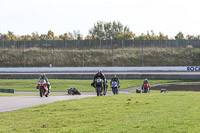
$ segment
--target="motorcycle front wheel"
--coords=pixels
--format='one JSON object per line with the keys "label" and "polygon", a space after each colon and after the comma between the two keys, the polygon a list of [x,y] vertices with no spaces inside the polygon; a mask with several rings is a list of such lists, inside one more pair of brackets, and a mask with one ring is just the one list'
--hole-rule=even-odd
{"label": "motorcycle front wheel", "polygon": [[44,88],[42,87],[40,87],[40,97],[43,97],[44,95]]}
{"label": "motorcycle front wheel", "polygon": [[100,96],[100,88],[98,87],[96,88],[97,96]]}

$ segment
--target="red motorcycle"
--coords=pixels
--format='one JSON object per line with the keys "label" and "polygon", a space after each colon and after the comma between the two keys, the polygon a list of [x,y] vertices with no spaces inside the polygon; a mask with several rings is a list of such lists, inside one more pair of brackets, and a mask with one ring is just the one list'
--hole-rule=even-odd
{"label": "red motorcycle", "polygon": [[44,97],[42,96],[48,97],[49,93],[48,88],[46,81],[47,80],[41,79],[38,81],[38,88],[40,92],[40,97]]}
{"label": "red motorcycle", "polygon": [[142,93],[149,93],[150,92],[149,85],[150,84],[143,84],[143,88],[141,89],[143,89]]}

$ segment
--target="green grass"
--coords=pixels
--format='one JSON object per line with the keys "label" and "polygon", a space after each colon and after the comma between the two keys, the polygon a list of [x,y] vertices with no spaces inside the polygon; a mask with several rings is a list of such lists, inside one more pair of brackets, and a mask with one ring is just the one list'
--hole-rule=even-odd
{"label": "green grass", "polygon": [[[112,67],[112,57],[114,61],[114,66],[143,66],[185,66],[187,63],[187,66],[199,66],[200,64],[199,57],[200,59],[200,48],[173,48],[171,52],[171,48],[151,47],[153,48],[145,47],[141,48],[137,48],[131,47],[133,48],[126,48],[114,49],[113,56],[112,55],[112,49],[92,49],[88,50],[66,49],[47,49],[31,48],[23,50],[24,49],[0,49],[0,67],[24,67],[24,53],[26,58],[26,62],[25,63],[26,67],[48,67],[50,63],[60,67],[83,67],[83,56],[84,58],[84,67]],[[173,59],[173,65],[172,62],[172,57]],[[170,54],[173,53],[173,56]]]}
{"label": "green grass", "polygon": [[8,93],[4,93],[0,92],[0,97],[3,96],[39,96],[36,94],[20,94]]}
{"label": "green grass", "polygon": [[20,96],[18,94],[10,93],[1,93],[0,91],[0,96]]}
{"label": "green grass", "polygon": [[[92,87],[91,86],[92,80],[74,80],[56,79],[49,79],[49,83],[50,82],[52,87],[51,91],[68,91],[66,90],[70,88],[74,88],[74,87],[80,90],[81,91],[94,91],[96,90]],[[36,88],[38,80],[36,79],[1,79],[0,82],[0,88],[5,89],[15,89],[15,91],[39,91]],[[141,86],[143,81],[144,80],[139,80],[136,79],[132,80],[120,80],[120,85],[121,89],[124,89],[137,86]],[[173,82],[179,82],[190,81],[188,80],[149,80],[150,84],[166,83]],[[110,83],[110,80],[108,80],[108,83]],[[109,85],[109,90],[111,90],[110,87]]]}
{"label": "green grass", "polygon": [[126,133],[141,132],[150,133],[154,132],[159,133],[172,133],[177,132],[186,133],[188,132],[195,133],[199,132],[200,127],[198,123],[200,119],[200,92],[180,92],[170,91],[169,93],[163,94],[159,93],[159,91],[152,91],[148,94],[129,94],[117,95],[102,97],[95,97],[65,101],[48,104],[11,112],[0,113],[0,132],[33,132],[37,133],[50,132],[54,133],[56,132],[88,133],[92,132],[99,133]]}

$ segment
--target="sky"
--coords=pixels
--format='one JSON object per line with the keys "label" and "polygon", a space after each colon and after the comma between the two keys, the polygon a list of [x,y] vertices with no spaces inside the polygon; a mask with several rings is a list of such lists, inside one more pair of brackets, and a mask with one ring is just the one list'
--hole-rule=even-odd
{"label": "sky", "polygon": [[160,31],[171,38],[173,38],[178,32],[182,32],[186,35],[200,35],[200,19],[199,15],[200,11],[199,4],[200,6],[200,0],[0,0],[0,33],[6,33],[10,31],[17,35],[21,35],[30,34],[37,31],[40,34],[46,34],[48,30],[51,30],[57,35],[63,34],[67,32],[73,32],[73,30],[80,30],[80,33],[84,36],[88,35],[88,31],[92,28],[94,24],[98,21],[110,22],[117,21],[121,22],[123,25],[127,25],[134,34],[138,35],[153,30],[157,35]]}

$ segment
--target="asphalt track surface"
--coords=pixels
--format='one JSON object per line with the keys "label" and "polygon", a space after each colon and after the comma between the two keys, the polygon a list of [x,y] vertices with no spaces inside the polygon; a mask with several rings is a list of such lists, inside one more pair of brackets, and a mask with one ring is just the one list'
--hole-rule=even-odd
{"label": "asphalt track surface", "polygon": [[[49,97],[45,97],[41,98],[39,95],[39,92],[16,92],[16,94],[38,94],[38,96],[4,96],[0,97],[0,113],[17,110],[22,109],[39,105],[44,104],[52,103],[53,102],[67,100],[84,98],[89,97],[94,97],[96,96],[96,92],[81,92],[81,95],[77,95],[71,96],[72,95],[67,95],[67,92],[51,92]],[[126,89],[122,89],[124,90],[119,92],[120,94],[127,93],[132,93],[129,91],[133,91],[140,88],[142,86],[137,86],[139,87],[134,87]],[[175,83],[168,83],[151,85],[151,87],[155,86],[171,84],[180,84],[177,82]],[[108,90],[107,95],[113,95],[111,91],[109,91]],[[200,82],[195,82],[198,83]],[[57,96],[60,95],[62,96]]]}
{"label": "asphalt track surface", "polygon": [[69,100],[73,99],[77,99],[89,97],[93,97],[97,95],[87,95],[71,96],[53,96],[45,97],[41,98],[38,94],[38,96],[4,96],[0,97],[0,113],[5,112],[17,110],[26,108],[36,106],[42,104],[46,104],[58,101]]}
{"label": "asphalt track surface", "polygon": [[[51,92],[49,97],[42,97],[42,99],[39,95],[39,92],[15,92],[15,94],[28,94],[28,95],[32,94],[37,95],[38,93],[38,96],[4,96],[0,97],[0,113],[5,112],[7,112],[22,109],[39,105],[44,104],[52,103],[53,102],[66,100],[77,99],[89,97],[94,97],[96,96],[96,92],[81,92],[81,95],[67,95],[67,92]],[[112,95],[112,92],[108,90],[107,95]],[[128,93],[130,92],[124,91],[119,92],[122,93]]]}

